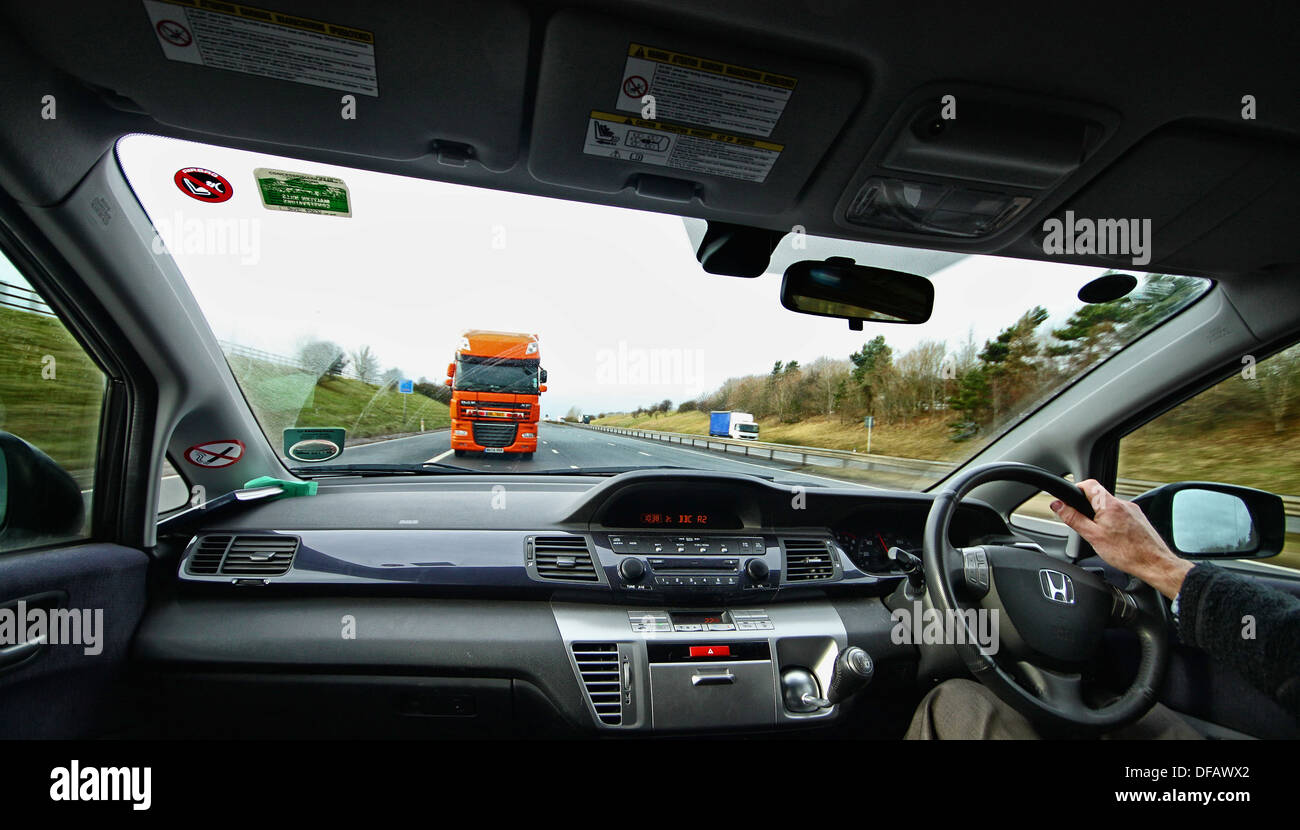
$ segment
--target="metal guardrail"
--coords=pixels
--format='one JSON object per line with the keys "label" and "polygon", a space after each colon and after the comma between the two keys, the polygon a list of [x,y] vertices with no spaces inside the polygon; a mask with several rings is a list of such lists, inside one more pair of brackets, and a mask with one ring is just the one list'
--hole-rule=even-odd
{"label": "metal guardrail", "polygon": [[22,286],[6,282],[0,280],[0,306],[39,314],[45,316],[55,316],[51,308],[34,290],[27,286]]}
{"label": "metal guardrail", "polygon": [[779,443],[763,442],[754,440],[721,438],[703,435],[584,424],[570,425],[617,434],[739,455],[810,466],[848,468],[915,475],[932,480],[939,480],[957,466],[949,462],[913,459]]}
{"label": "metal guardrail", "polygon": [[[703,449],[789,462],[809,466],[811,459],[821,459],[828,462],[810,466],[844,467],[918,475],[936,482],[958,466],[951,462],[904,458],[803,446],[735,439],[727,439],[703,435],[585,424],[569,424],[575,426],[629,436],[680,444]],[[1121,478],[1116,481],[1116,494],[1125,498],[1131,498],[1168,482]],[[1300,517],[1300,495],[1282,495],[1287,517]]]}

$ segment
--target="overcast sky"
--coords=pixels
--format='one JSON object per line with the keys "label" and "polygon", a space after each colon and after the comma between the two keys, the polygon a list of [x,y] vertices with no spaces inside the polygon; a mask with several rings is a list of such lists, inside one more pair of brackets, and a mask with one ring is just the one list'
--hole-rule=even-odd
{"label": "overcast sky", "polygon": [[[972,332],[980,344],[1036,303],[1061,321],[1077,306],[1076,291],[1104,269],[983,257],[959,257],[827,239],[810,239],[797,251],[787,236],[766,275],[752,280],[706,275],[696,261],[687,228],[678,217],[403,178],[148,136],[129,136],[118,144],[123,167],[219,339],[290,356],[309,339],[331,339],[349,350],[369,344],[386,368],[399,367],[407,377],[442,379],[462,330],[480,328],[537,333],[550,377],[543,410],[559,416],[575,405],[587,412],[629,409],[666,398],[679,402],[713,390],[727,377],[769,371],[775,360],[809,362],[821,355],[845,357],[878,333],[900,352],[921,339],[945,340],[953,350]],[[872,324],[852,333],[845,321],[795,314],[779,305],[780,273],[790,261],[846,255],[864,263],[928,274],[937,286],[934,314],[923,326]],[[264,209],[252,175],[257,166],[341,177],[350,191],[352,217],[343,218]],[[232,182],[234,193],[224,204],[201,203],[182,193],[173,180],[177,171],[193,165],[213,170]]]}

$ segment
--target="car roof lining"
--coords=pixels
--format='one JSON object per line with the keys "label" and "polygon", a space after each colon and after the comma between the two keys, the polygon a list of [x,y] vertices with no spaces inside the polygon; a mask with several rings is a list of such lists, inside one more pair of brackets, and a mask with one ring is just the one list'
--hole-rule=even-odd
{"label": "car roof lining", "polygon": [[[1134,268],[1126,258],[1048,256],[1041,245],[1041,221],[1068,208],[1092,217],[1153,217],[1153,259],[1140,270],[1190,272],[1230,282],[1246,275],[1286,278],[1300,269],[1300,253],[1285,202],[1300,179],[1300,117],[1292,85],[1294,16],[1278,12],[1228,16],[1211,9],[1181,8],[1177,27],[1155,10],[1036,8],[1029,14],[925,1],[887,10],[825,0],[794,13],[786,3],[765,2],[703,7],[688,0],[523,5],[512,0],[483,0],[473,6],[368,4],[339,0],[263,0],[264,7],[365,28],[375,34],[379,97],[357,95],[358,119],[340,119],[340,91],[165,60],[140,4],[51,2],[7,7],[11,25],[1,27],[0,120],[0,184],[22,203],[58,204],[123,133],[146,132],[385,172],[774,229],[803,228],[807,234],[941,250]],[[804,91],[834,103],[791,112],[772,134],[792,145],[811,133],[810,145],[761,185],[701,178],[690,201],[662,201],[636,177],[578,153],[562,121],[608,101],[592,99],[618,79],[590,81],[621,61],[630,39],[665,40],[727,59],[801,74]],[[958,90],[959,107],[973,99],[1036,102],[1100,123],[1106,136],[1077,168],[1005,231],[977,241],[900,235],[847,224],[841,209],[917,100],[947,87]],[[1245,93],[1259,101],[1256,120],[1239,117]],[[44,94],[58,101],[58,119],[39,117]],[[468,164],[455,156],[461,146],[473,148]]]}

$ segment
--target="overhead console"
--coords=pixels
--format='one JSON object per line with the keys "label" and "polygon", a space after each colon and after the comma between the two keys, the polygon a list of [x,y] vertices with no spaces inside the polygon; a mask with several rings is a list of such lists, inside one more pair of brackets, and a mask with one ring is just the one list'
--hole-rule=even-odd
{"label": "overhead console", "polygon": [[977,242],[1024,223],[1039,205],[1071,179],[1114,131],[1119,119],[1112,112],[1099,107],[953,83],[931,85],[909,96],[873,146],[837,207],[835,220],[843,226],[893,234],[902,238]]}
{"label": "overhead console", "polygon": [[773,214],[791,206],[861,101],[867,87],[858,73],[829,63],[815,63],[737,43],[722,45],[716,38],[600,16],[584,11],[561,11],[546,24],[528,166],[537,179],[564,186],[609,193],[633,188],[640,196],[674,202],[698,200],[710,208],[756,214]]}

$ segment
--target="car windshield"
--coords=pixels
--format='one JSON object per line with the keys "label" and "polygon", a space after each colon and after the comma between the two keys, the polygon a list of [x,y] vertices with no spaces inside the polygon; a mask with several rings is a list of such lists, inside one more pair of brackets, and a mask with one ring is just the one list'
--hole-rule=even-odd
{"label": "car windshield", "polygon": [[[795,227],[778,245],[766,275],[747,280],[704,273],[695,255],[706,224],[698,220],[375,173],[144,135],[131,135],[118,142],[119,163],[155,227],[154,252],[175,259],[269,442],[295,469],[406,465],[415,470],[432,463],[473,470],[554,473],[658,467],[722,469],[808,482],[850,482],[925,489],[1084,373],[1202,295],[1211,283],[1195,277],[1134,272],[1136,287],[1124,297],[1085,305],[1079,289],[1109,272],[1097,267],[931,251],[808,236]],[[921,325],[872,323],[855,332],[843,320],[793,313],[779,303],[781,274],[790,263],[833,256],[928,277],[935,285],[934,313]],[[294,450],[297,440],[319,441],[326,430],[343,451]]]}

